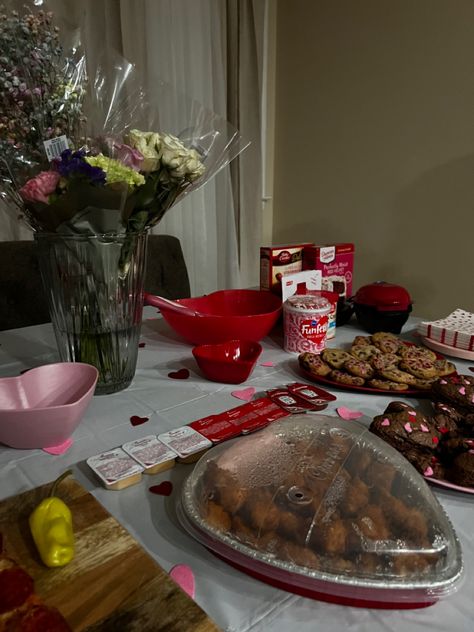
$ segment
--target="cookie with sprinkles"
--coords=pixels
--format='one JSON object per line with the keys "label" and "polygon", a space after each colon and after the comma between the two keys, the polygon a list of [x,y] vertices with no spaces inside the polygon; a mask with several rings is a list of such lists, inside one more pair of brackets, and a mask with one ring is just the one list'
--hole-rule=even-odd
{"label": "cookie with sprinkles", "polygon": [[307,371],[315,375],[322,376],[326,376],[331,372],[332,368],[321,359],[320,355],[309,352],[305,352],[298,355],[298,360],[301,367]]}
{"label": "cookie with sprinkles", "polygon": [[363,386],[365,382],[364,378],[360,377],[354,376],[346,372],[335,369],[329,374],[329,378],[333,380],[338,383],[346,385],[355,386]]}
{"label": "cookie with sprinkles", "polygon": [[409,389],[408,384],[375,378],[373,378],[367,382],[367,386],[380,390],[395,391],[404,391]]}
{"label": "cookie with sprinkles", "polygon": [[332,348],[325,348],[322,353],[322,359],[334,369],[341,369],[345,361],[351,358],[350,354],[342,349]]}

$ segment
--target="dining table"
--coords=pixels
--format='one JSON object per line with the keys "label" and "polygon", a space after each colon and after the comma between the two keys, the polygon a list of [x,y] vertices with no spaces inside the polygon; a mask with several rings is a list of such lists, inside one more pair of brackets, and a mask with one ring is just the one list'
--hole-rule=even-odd
{"label": "dining table", "polygon": [[[474,629],[474,494],[430,484],[430,488],[450,519],[460,542],[464,566],[463,578],[457,590],[429,607],[416,609],[381,609],[341,605],[301,596],[272,586],[238,570],[217,557],[196,540],[181,526],[176,509],[182,483],[193,470],[194,464],[179,463],[171,470],[143,477],[139,483],[121,490],[107,490],[86,464],[88,458],[142,437],[164,433],[212,414],[219,413],[243,404],[240,391],[250,389],[256,399],[268,390],[291,383],[308,381],[299,371],[297,354],[284,352],[282,328],[280,324],[261,342],[263,350],[251,375],[243,384],[235,385],[210,381],[200,372],[192,353],[192,346],[181,339],[153,307],[144,307],[136,374],[129,388],[113,394],[94,396],[72,438],[72,444],[64,453],[53,455],[40,449],[22,450],[0,445],[0,501],[53,480],[68,468],[73,470],[74,476],[167,573],[178,564],[191,568],[195,581],[195,600],[220,629],[227,632],[308,632],[314,630],[364,632],[466,632]],[[48,323],[0,332],[0,377],[16,376],[31,368],[59,361],[52,324]],[[344,407],[364,413],[355,423],[369,424],[392,400],[404,401],[430,412],[430,399],[405,396],[401,393],[372,393],[322,386],[338,397],[321,414],[338,417],[337,408]],[[358,335],[367,335],[354,319],[337,328],[335,337],[327,342],[329,347],[345,347]],[[419,317],[410,316],[400,335],[404,340],[416,342]],[[165,481],[172,482],[172,492],[168,495],[151,494],[150,487]],[[469,374],[470,361],[450,358],[460,373]],[[131,417],[147,419],[144,424],[132,425]]]}

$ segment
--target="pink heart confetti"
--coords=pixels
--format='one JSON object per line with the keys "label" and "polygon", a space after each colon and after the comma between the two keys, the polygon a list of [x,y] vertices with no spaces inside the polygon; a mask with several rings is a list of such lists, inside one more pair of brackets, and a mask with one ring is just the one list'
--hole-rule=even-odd
{"label": "pink heart confetti", "polygon": [[231,395],[236,398],[245,401],[250,401],[257,390],[253,387],[248,387],[248,388],[241,390],[236,390],[231,392]]}
{"label": "pink heart confetti", "polygon": [[167,376],[173,379],[188,379],[190,375],[190,374],[189,370],[185,368],[182,368],[177,371],[171,372]]}
{"label": "pink heart confetti", "polygon": [[471,399],[471,402],[474,403],[474,393]]}
{"label": "pink heart confetti", "polygon": [[447,384],[447,381],[442,379],[440,380],[440,384]]}
{"label": "pink heart confetti", "polygon": [[429,477],[429,476],[433,476],[434,472],[432,468],[429,466],[428,466],[423,473],[425,477],[426,476]]}
{"label": "pink heart confetti", "polygon": [[424,431],[425,433],[429,432],[429,428],[425,425],[423,423],[419,425],[421,426],[420,427],[423,433]]}
{"label": "pink heart confetti", "polygon": [[465,387],[463,386],[459,388],[459,392],[461,395],[465,395],[466,393]]}
{"label": "pink heart confetti", "polygon": [[44,451],[52,455],[60,455],[66,453],[72,445],[74,441],[70,438],[69,438],[61,444],[54,446],[43,448],[43,452]]}
{"label": "pink heart confetti", "polygon": [[408,410],[408,415],[414,417],[416,417],[417,414],[416,411],[410,410],[409,412]]}
{"label": "pink heart confetti", "polygon": [[336,410],[338,414],[342,419],[349,420],[355,419],[359,418],[363,416],[363,413],[355,410],[350,409],[346,407],[338,407]]}
{"label": "pink heart confetti", "polygon": [[474,454],[474,450],[472,449],[471,448],[468,452],[471,454]]}
{"label": "pink heart confetti", "polygon": [[150,492],[157,495],[168,496],[172,493],[173,487],[172,483],[169,481],[165,481],[157,485],[151,486],[150,485],[149,490]]}
{"label": "pink heart confetti", "polygon": [[274,366],[274,363],[271,361],[267,361],[263,362],[259,365],[266,367],[270,367]]}
{"label": "pink heart confetti", "polygon": [[133,426],[137,426],[147,422],[150,419],[147,417],[142,417],[135,415],[134,415],[130,417],[130,421],[132,425]]}
{"label": "pink heart confetti", "polygon": [[175,566],[170,570],[169,575],[182,590],[192,598],[196,597],[195,596],[195,579],[194,574],[191,568],[188,565],[180,564]]}
{"label": "pink heart confetti", "polygon": [[386,426],[390,426],[390,420],[387,418],[386,418],[381,422],[381,426],[388,427]]}
{"label": "pink heart confetti", "polygon": [[405,429],[407,433],[411,433],[413,431],[411,426],[409,422],[408,422],[404,425],[404,429]]}

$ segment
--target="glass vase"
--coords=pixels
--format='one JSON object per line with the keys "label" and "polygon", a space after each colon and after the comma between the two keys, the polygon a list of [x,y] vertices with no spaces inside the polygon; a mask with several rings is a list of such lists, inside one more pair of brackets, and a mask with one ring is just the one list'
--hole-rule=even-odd
{"label": "glass vase", "polygon": [[129,386],[135,374],[143,306],[143,285],[145,269],[147,233],[92,235],[80,235],[36,233],[35,238],[38,248],[40,269],[49,304],[50,313],[61,361],[82,362],[94,365],[100,371],[95,394],[110,394],[124,389]]}

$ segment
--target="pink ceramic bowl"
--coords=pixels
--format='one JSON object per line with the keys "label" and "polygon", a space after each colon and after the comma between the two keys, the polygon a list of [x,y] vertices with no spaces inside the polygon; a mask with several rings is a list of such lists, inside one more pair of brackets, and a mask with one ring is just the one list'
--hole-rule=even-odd
{"label": "pink ceramic bowl", "polygon": [[98,377],[98,372],[95,367],[82,363],[56,363],[33,368],[20,376],[0,379],[0,442],[14,448],[29,449],[51,447],[61,444],[70,437],[80,422],[93,395]]}
{"label": "pink ceramic bowl", "polygon": [[232,340],[223,343],[200,345],[193,348],[193,354],[200,369],[209,380],[224,383],[238,384],[243,382],[249,377],[255,366],[256,362],[262,351],[261,345],[256,342],[241,340]]}

